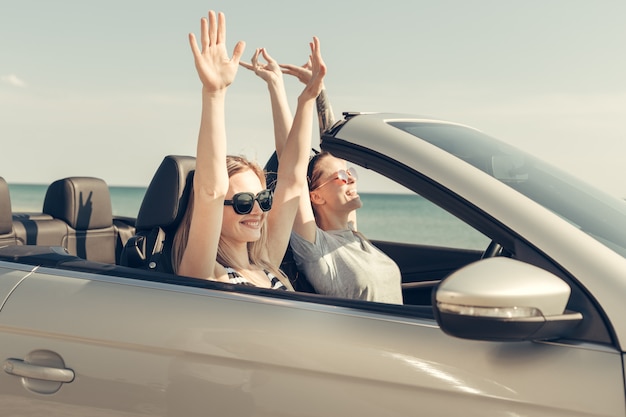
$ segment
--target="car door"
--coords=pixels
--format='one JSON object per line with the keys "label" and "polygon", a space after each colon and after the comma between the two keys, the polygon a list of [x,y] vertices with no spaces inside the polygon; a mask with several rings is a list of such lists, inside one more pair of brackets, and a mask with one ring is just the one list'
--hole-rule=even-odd
{"label": "car door", "polygon": [[24,266],[21,268],[4,268],[0,267],[0,275],[2,278],[0,281],[0,310],[8,297],[21,280],[28,276],[32,269],[32,267],[28,266]]}
{"label": "car door", "polygon": [[[4,415],[177,416],[221,415],[238,416],[285,416],[528,415],[625,415],[620,354],[610,347],[592,344],[475,342],[445,335],[424,308],[332,299],[315,295],[291,294],[213,284],[208,289],[42,269],[20,282],[0,311],[0,349],[5,370],[0,374],[0,394]],[[43,372],[42,367],[66,371],[72,378],[63,382],[37,379],[54,379],[59,372]],[[6,270],[0,280],[12,274]]]}

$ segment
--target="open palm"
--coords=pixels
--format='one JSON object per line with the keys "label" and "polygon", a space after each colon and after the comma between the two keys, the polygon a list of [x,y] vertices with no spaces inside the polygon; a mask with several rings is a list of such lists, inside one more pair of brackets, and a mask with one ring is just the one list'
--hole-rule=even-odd
{"label": "open palm", "polygon": [[189,33],[189,40],[195,62],[196,68],[204,89],[211,92],[221,90],[230,85],[233,81],[237,72],[240,58],[245,48],[245,43],[241,41],[237,43],[233,51],[232,60],[228,55],[225,45],[226,37],[226,29],[225,16],[221,12],[216,16],[215,12],[209,11],[209,18],[201,18],[201,50],[193,33]]}

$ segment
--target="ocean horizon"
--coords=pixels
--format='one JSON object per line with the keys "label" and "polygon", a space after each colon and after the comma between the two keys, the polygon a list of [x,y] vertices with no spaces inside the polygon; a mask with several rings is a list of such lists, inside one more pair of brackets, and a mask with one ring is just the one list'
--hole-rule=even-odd
{"label": "ocean horizon", "polygon": [[[482,250],[489,244],[489,239],[455,217],[420,196],[412,194],[366,193],[360,192],[363,207],[357,211],[359,230],[370,239],[409,243]],[[48,184],[13,184],[9,183],[12,212],[41,213]],[[114,216],[136,218],[147,187],[141,186],[109,186]]]}

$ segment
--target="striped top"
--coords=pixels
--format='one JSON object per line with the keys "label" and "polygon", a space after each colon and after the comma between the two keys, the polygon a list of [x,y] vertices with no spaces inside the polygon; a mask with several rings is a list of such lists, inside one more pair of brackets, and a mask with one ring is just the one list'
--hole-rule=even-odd
{"label": "striped top", "polygon": [[[240,274],[237,271],[230,267],[225,267],[228,277],[230,283],[233,284],[243,285],[250,286],[257,286],[251,282]],[[265,270],[264,271],[271,283],[271,289],[287,290],[287,287],[274,275],[270,272]]]}

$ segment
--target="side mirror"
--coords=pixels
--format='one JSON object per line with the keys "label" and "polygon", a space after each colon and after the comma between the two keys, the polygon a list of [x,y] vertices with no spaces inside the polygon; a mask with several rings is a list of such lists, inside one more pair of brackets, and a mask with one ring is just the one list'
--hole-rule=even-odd
{"label": "side mirror", "polygon": [[554,339],[565,336],[582,321],[582,314],[565,310],[571,291],[569,285],[553,274],[535,266],[505,257],[495,257],[478,261],[458,270],[442,281],[434,293],[434,310],[438,324],[445,333],[457,337],[476,340],[513,341]]}

